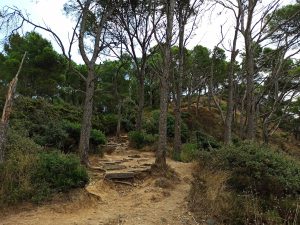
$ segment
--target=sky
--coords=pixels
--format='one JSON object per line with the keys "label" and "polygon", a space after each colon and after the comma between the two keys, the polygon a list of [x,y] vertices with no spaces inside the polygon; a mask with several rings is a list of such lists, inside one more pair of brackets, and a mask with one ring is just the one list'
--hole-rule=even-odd
{"label": "sky", "polygon": [[[52,28],[54,32],[56,32],[67,47],[68,45],[68,37],[71,33],[74,24],[72,20],[65,15],[63,11],[63,6],[66,0],[0,0],[0,7],[3,7],[4,5],[15,6],[22,10],[27,12],[32,20],[42,25],[46,25]],[[220,26],[226,22],[227,22],[223,32],[227,34],[227,40],[224,45],[219,47],[229,48],[229,41],[232,34],[227,32],[232,25],[228,19],[232,16],[229,13],[218,7],[214,12],[210,14],[208,13],[200,19],[198,26],[187,45],[187,49],[192,49],[195,45],[199,44],[211,49],[221,40],[220,30]],[[74,46],[71,58],[78,63],[82,63],[82,60],[78,51],[78,47]],[[55,49],[61,54],[60,50],[49,34],[40,30],[35,30],[42,34],[44,38],[48,39],[52,42]],[[33,27],[25,26],[22,32],[31,31]],[[291,0],[283,0],[284,3],[295,2]],[[262,0],[266,2],[271,0]],[[1,31],[0,33],[0,39],[1,37]]]}

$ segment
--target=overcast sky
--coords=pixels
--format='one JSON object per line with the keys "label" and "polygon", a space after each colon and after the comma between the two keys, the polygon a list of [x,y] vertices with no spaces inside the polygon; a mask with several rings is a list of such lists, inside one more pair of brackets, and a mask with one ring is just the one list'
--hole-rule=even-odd
{"label": "overcast sky", "polygon": [[[0,0],[0,7],[3,7],[4,5],[15,6],[22,10],[26,11],[30,16],[31,20],[41,24],[42,25],[46,24],[54,30],[60,37],[64,41],[67,47],[68,41],[68,35],[71,33],[73,24],[74,24],[70,19],[66,17],[63,11],[63,6],[66,0]],[[194,45],[200,44],[207,47],[211,49],[219,42],[220,38],[220,25],[225,23],[227,20],[227,27],[224,31],[228,30],[228,27],[232,26],[228,20],[231,16],[229,12],[219,11],[222,9],[216,9],[213,14],[208,13],[202,18],[198,27],[187,46],[190,50]],[[78,53],[78,47],[74,46],[74,50],[72,54],[73,58],[76,62],[82,62],[80,55]],[[46,38],[52,40],[50,36],[46,33],[39,30],[36,30],[40,33]],[[23,30],[24,34],[27,31],[31,31],[33,27],[25,26]],[[52,41],[53,45],[58,52],[61,52],[57,45]],[[285,0],[284,3],[287,4],[290,2],[296,2],[291,0]],[[228,32],[228,39],[232,35]],[[225,43],[225,47],[229,47],[226,41]],[[265,3],[271,0],[263,0]]]}

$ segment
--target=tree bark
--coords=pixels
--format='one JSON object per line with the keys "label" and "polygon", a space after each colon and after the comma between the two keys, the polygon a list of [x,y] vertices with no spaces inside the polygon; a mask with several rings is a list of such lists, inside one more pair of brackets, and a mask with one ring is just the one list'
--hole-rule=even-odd
{"label": "tree bark", "polygon": [[138,96],[139,100],[138,105],[137,119],[136,124],[136,129],[137,131],[141,131],[142,129],[143,113],[144,105],[144,98],[145,100],[144,93],[144,89],[145,71],[145,67],[143,64],[139,73],[140,73],[138,77],[139,82],[138,89]]}
{"label": "tree bark", "polygon": [[122,110],[121,112],[122,106],[121,102],[119,102],[117,107],[118,109],[118,117],[117,128],[116,135],[118,139],[120,137],[121,129],[122,112]]}
{"label": "tree bark", "polygon": [[158,148],[156,152],[156,159],[155,163],[158,168],[164,170],[167,168],[166,160],[167,140],[167,113],[169,94],[169,82],[168,84],[169,78],[171,58],[171,43],[172,39],[173,21],[174,16],[175,0],[168,0],[167,3],[167,21],[166,38],[166,42],[164,46],[164,64],[163,73],[161,77],[160,84],[160,107],[159,130],[159,135]]}
{"label": "tree bark", "polygon": [[224,132],[224,143],[227,144],[231,144],[232,140],[232,123],[233,119],[234,103],[233,99],[234,85],[234,65],[238,52],[236,49],[237,45],[237,41],[240,24],[240,10],[237,17],[236,18],[236,24],[231,53],[231,58],[228,70],[228,93],[227,108],[225,121]]}
{"label": "tree bark", "polygon": [[27,52],[25,52],[22,59],[18,69],[17,73],[11,82],[10,82],[6,98],[6,101],[4,106],[2,115],[0,123],[0,163],[3,163],[5,160],[5,145],[7,137],[7,131],[9,120],[12,110],[15,95],[18,78],[19,75],[23,66],[24,61],[27,54]]}
{"label": "tree bark", "polygon": [[93,101],[95,82],[95,74],[94,67],[93,65],[88,67],[88,74],[86,82],[86,91],[84,107],[83,117],[81,125],[81,130],[79,146],[79,150],[81,162],[82,163],[88,166],[89,162],[88,156],[89,148],[89,141],[90,137],[91,129],[92,128],[91,123],[93,108]]}
{"label": "tree bark", "polygon": [[174,134],[174,154],[175,159],[180,159],[182,141],[181,143],[181,105],[182,79],[184,75],[184,39],[185,27],[183,15],[183,11],[182,13],[183,8],[182,8],[180,9],[179,10],[179,17],[178,21],[179,23],[179,60],[178,77],[174,80],[176,96],[175,99],[175,105],[174,110],[175,118],[175,122],[174,127],[175,125]]}

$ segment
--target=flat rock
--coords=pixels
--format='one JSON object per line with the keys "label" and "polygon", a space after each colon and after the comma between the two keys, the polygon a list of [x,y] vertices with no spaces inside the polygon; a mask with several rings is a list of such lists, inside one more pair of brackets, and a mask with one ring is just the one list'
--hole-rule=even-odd
{"label": "flat rock", "polygon": [[129,179],[134,178],[135,173],[131,172],[108,172],[106,173],[104,178],[107,179]]}

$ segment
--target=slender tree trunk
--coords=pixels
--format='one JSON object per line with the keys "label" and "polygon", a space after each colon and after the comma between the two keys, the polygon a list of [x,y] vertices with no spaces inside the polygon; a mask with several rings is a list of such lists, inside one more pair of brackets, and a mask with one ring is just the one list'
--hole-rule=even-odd
{"label": "slender tree trunk", "polygon": [[141,131],[142,127],[143,114],[144,104],[144,87],[145,71],[145,67],[143,64],[139,73],[140,73],[138,77],[139,82],[138,89],[138,96],[139,100],[138,105],[138,109],[136,125],[136,129],[137,131]]}
{"label": "slender tree trunk", "polygon": [[167,166],[166,161],[167,139],[167,113],[169,94],[169,83],[168,85],[169,78],[171,59],[171,45],[172,37],[173,23],[175,4],[175,0],[168,0],[167,3],[167,21],[166,38],[166,42],[164,48],[164,64],[163,73],[161,77],[160,84],[160,107],[159,130],[159,135],[158,148],[156,152],[156,159],[155,163],[158,168],[165,170]]}
{"label": "slender tree trunk", "polygon": [[254,89],[254,67],[253,50],[253,46],[252,48],[253,43],[249,40],[247,41],[246,42],[246,66],[247,70],[246,77],[247,84],[246,85],[246,116],[247,120],[246,129],[246,138],[249,140],[254,140],[255,138],[255,110]]}
{"label": "slender tree trunk", "polygon": [[237,45],[237,41],[240,24],[240,13],[239,13],[236,19],[236,25],[232,48],[231,53],[231,58],[228,70],[228,81],[229,85],[228,89],[228,93],[227,108],[225,121],[224,132],[224,143],[226,144],[230,144],[232,140],[232,123],[233,119],[234,103],[233,99],[234,85],[234,65],[238,52],[236,49]]}
{"label": "slender tree trunk", "polygon": [[214,69],[215,55],[213,51],[212,59],[210,67],[210,72],[208,86],[208,106],[210,111],[211,109],[211,102],[214,96],[212,95],[214,95],[213,90],[213,85]]}
{"label": "slender tree trunk", "polygon": [[182,146],[181,137],[181,104],[182,80],[184,73],[184,39],[185,25],[183,20],[182,9],[181,9],[179,13],[179,65],[179,70],[177,79],[174,80],[176,92],[175,105],[174,111],[175,115],[175,119],[174,140],[174,153],[175,159],[179,159],[181,152],[181,144]]}
{"label": "slender tree trunk", "polygon": [[9,121],[9,120],[12,110],[15,94],[19,75],[23,66],[24,61],[27,54],[27,52],[25,52],[22,59],[18,70],[16,75],[10,83],[9,85],[5,103],[0,123],[0,163],[3,163],[5,160],[5,147],[7,136],[7,132]]}
{"label": "slender tree trunk", "polygon": [[191,94],[192,96],[192,90],[191,83],[188,88],[187,100],[188,104],[187,107],[189,113],[191,110],[192,98]]}
{"label": "slender tree trunk", "polygon": [[79,146],[79,150],[81,162],[86,165],[89,165],[88,153],[89,149],[89,143],[90,135],[92,127],[91,123],[93,107],[93,100],[95,83],[95,75],[94,66],[89,66],[88,69],[88,74],[86,82],[86,92],[84,106],[83,119],[81,125],[81,130]]}
{"label": "slender tree trunk", "polygon": [[118,109],[118,117],[117,126],[117,130],[116,135],[118,139],[120,137],[121,129],[121,125],[122,115],[121,111],[122,107],[120,106],[122,106],[121,102],[119,102],[117,107]]}
{"label": "slender tree trunk", "polygon": [[196,110],[196,117],[198,117],[199,111],[200,99],[200,95],[201,91],[199,88],[197,97]]}
{"label": "slender tree trunk", "polygon": [[268,122],[268,117],[264,119],[263,122],[263,127],[262,125],[263,131],[263,140],[266,145],[268,145],[269,141],[269,137],[268,124],[269,120]]}

